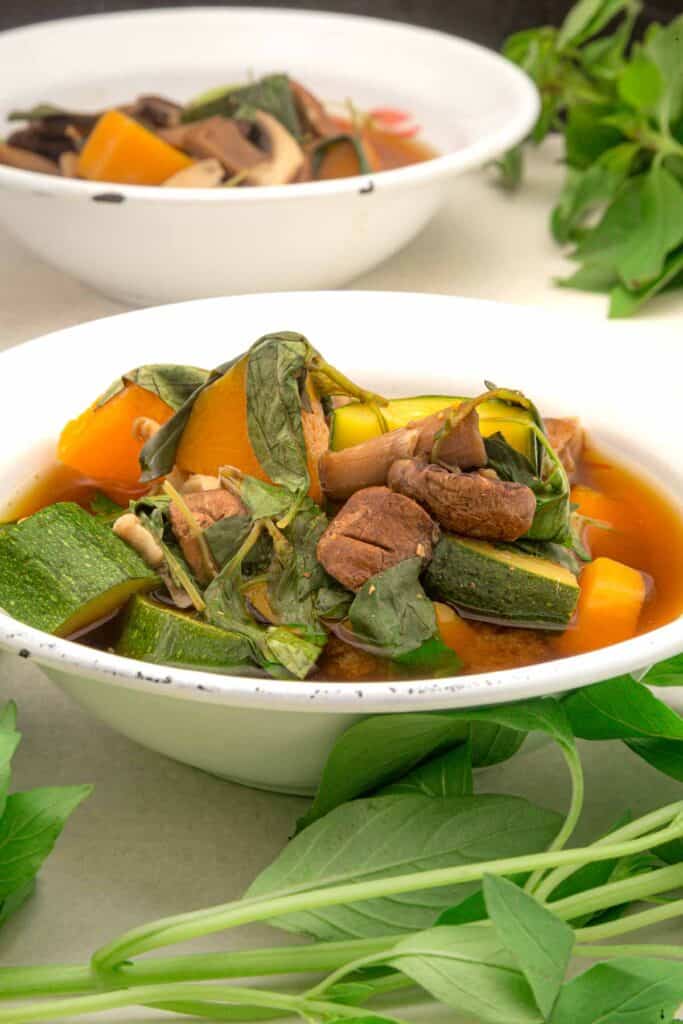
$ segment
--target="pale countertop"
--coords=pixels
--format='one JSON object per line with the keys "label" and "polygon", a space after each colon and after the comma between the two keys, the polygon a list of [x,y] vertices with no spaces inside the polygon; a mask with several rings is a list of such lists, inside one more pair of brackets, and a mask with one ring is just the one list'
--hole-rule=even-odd
{"label": "pale countertop", "polygon": [[[95,782],[95,793],[75,815],[43,871],[38,890],[31,902],[0,933],[0,965],[84,961],[93,949],[121,931],[148,920],[238,897],[258,870],[270,862],[285,842],[305,803],[301,799],[251,790],[218,780],[147,751],[98,724],[54,689],[34,666],[0,654],[0,698],[17,700],[24,741],[16,758],[15,787]],[[568,268],[547,232],[548,207],[562,175],[551,150],[533,158],[527,187],[513,199],[493,188],[485,174],[471,175],[454,183],[452,200],[414,244],[390,261],[354,283],[355,288],[444,292],[545,307],[595,323],[605,319],[605,299],[554,288],[550,279]],[[0,349],[52,330],[122,311],[121,307],[35,260],[0,232]],[[637,814],[681,797],[681,785],[652,771],[619,744],[583,744],[589,791],[583,831],[587,836],[609,827],[626,807]],[[546,747],[487,773],[481,781],[488,791],[514,791],[560,809],[568,793],[563,766],[553,750]],[[678,344],[683,314],[683,294],[668,296],[637,320],[610,324],[616,343],[646,341],[656,334],[668,344]],[[193,949],[221,949],[245,943],[273,945],[288,938],[261,926],[208,940]],[[683,932],[678,922],[643,936],[654,941],[680,942]],[[156,1015],[148,1010],[117,1015],[120,1019],[141,1020]]]}

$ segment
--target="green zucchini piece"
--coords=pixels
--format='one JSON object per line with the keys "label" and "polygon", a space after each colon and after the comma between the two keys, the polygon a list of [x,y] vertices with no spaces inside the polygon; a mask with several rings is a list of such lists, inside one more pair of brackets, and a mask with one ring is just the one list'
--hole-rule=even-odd
{"label": "green zucchini piece", "polygon": [[[334,450],[341,450],[365,441],[382,433],[402,427],[415,420],[424,418],[451,406],[457,406],[467,399],[455,396],[415,396],[391,400],[385,405],[380,407],[361,402],[354,402],[336,409],[332,412],[330,424],[331,428],[330,447]],[[510,445],[531,459],[535,460],[535,437],[532,429],[533,417],[527,410],[509,405],[494,398],[481,404],[478,408],[482,436],[489,436],[500,431]]]}
{"label": "green zucchini piece", "polygon": [[153,588],[159,582],[157,576],[131,547],[114,535],[109,524],[91,515],[74,503],[58,503],[44,508],[23,521],[0,532],[0,609],[27,625],[61,636],[67,636],[105,617],[122,605],[135,593]]}
{"label": "green zucchini piece", "polygon": [[251,662],[251,647],[244,637],[200,621],[190,615],[159,604],[138,595],[126,611],[122,630],[115,648],[116,653],[140,660],[178,667],[191,667],[217,671],[228,669],[242,668]]}
{"label": "green zucchini piece", "polygon": [[431,596],[472,614],[514,626],[538,626],[561,629],[566,628],[574,613],[579,595],[579,585],[574,575],[565,567],[549,560],[515,551],[486,542],[444,533],[437,546],[424,578],[425,589]]}

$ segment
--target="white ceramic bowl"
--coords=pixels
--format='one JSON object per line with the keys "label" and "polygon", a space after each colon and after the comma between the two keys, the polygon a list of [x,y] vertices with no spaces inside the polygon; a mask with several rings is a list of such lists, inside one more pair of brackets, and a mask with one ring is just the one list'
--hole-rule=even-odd
{"label": "white ceramic bowl", "polygon": [[[61,425],[125,370],[146,362],[174,361],[213,366],[238,353],[264,332],[287,328],[303,332],[334,363],[367,386],[390,394],[429,393],[477,393],[484,378],[526,390],[548,414],[580,414],[596,441],[641,465],[679,500],[683,497],[682,443],[676,349],[649,339],[646,364],[639,359],[641,342],[631,333],[620,334],[618,352],[607,328],[498,304],[436,296],[356,292],[252,296],[200,301],[125,314],[46,336],[0,355],[0,436],[7,439],[0,455],[0,506],[51,457]],[[420,682],[355,685],[272,681],[158,667],[94,650],[30,629],[0,613],[0,647],[36,660],[49,677],[98,717],[139,742],[179,760],[251,785],[296,792],[311,791],[334,738],[356,717],[372,713],[467,707],[560,692],[650,665],[683,649],[683,619],[631,640],[593,653],[522,669]],[[622,369],[616,382],[613,363],[618,355]],[[672,465],[671,453],[678,453],[678,466]]]}
{"label": "white ceramic bowl", "polygon": [[185,100],[210,87],[275,70],[287,70],[330,101],[352,97],[361,108],[393,104],[413,111],[426,137],[443,155],[426,163],[363,178],[254,189],[187,190],[106,185],[35,174],[0,166],[0,220],[39,257],[115,298],[137,305],[246,292],[340,286],[396,252],[421,230],[444,200],[455,176],[502,153],[526,135],[538,110],[535,88],[523,73],[496,54],[464,40],[433,31],[369,18],[299,11],[201,7],[192,9],[100,15],[43,24],[0,34],[0,137],[4,134],[3,117],[10,110],[45,101],[88,110],[121,103],[140,92],[160,92]]}

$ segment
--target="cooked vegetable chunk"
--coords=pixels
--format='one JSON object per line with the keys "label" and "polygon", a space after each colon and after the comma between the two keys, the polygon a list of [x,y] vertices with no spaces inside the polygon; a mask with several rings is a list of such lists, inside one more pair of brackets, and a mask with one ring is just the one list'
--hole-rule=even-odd
{"label": "cooked vegetable chunk", "polygon": [[237,496],[224,489],[215,489],[185,494],[184,503],[191,516],[191,520],[184,513],[183,509],[174,501],[170,505],[170,515],[171,525],[188,564],[200,582],[209,582],[196,530],[203,531],[215,523],[227,517],[246,514],[245,507]]}
{"label": "cooked vegetable chunk", "polygon": [[328,527],[318,543],[317,556],[328,573],[350,590],[357,591],[371,577],[406,559],[417,556],[426,561],[430,559],[438,531],[428,514],[415,502],[384,487],[373,487],[357,492],[351,497]]}
{"label": "cooked vegetable chunk", "polygon": [[498,620],[509,625],[538,625],[554,628],[564,628],[572,618],[579,596],[579,585],[573,574],[563,567],[547,560],[481,541],[444,533],[437,545],[425,576],[425,587],[432,597],[486,619]]}
{"label": "cooked vegetable chunk", "polygon": [[521,484],[492,479],[478,473],[453,473],[440,466],[426,465],[415,458],[395,461],[390,470],[387,483],[391,489],[414,499],[424,506],[446,530],[472,537],[493,540],[513,541],[524,535],[530,528],[536,511],[536,499],[531,489]]}
{"label": "cooked vegetable chunk", "polygon": [[579,600],[576,626],[567,630],[557,642],[558,652],[564,655],[580,654],[629,639],[635,635],[639,618],[646,596],[646,582],[641,572],[609,558],[599,557],[585,567],[580,576],[581,594]]}
{"label": "cooked vegetable chunk", "polygon": [[80,154],[78,169],[80,177],[92,180],[125,184],[148,185],[160,185],[168,178],[191,165],[192,159],[134,120],[117,110],[110,110],[99,119]]}
{"label": "cooked vegetable chunk", "polygon": [[158,582],[158,577],[128,545],[114,535],[110,527],[72,503],[59,503],[47,507],[22,522],[0,531],[0,608],[26,624],[62,636],[67,636],[105,617],[122,605],[135,593],[153,588]]}
{"label": "cooked vegetable chunk", "polygon": [[237,634],[209,625],[182,613],[155,603],[146,598],[137,597],[127,611],[122,631],[116,646],[116,653],[154,663],[180,667],[194,667],[217,671],[249,665],[251,649],[247,640]]}
{"label": "cooked vegetable chunk", "polygon": [[564,467],[570,482],[573,483],[577,474],[577,464],[582,454],[584,442],[584,432],[579,420],[575,418],[545,418],[544,423],[549,441],[559,457]]}

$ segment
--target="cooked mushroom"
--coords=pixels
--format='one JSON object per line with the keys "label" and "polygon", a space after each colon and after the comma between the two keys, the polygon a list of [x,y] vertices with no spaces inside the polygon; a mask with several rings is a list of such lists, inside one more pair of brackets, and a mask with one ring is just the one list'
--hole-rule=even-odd
{"label": "cooked mushroom", "polygon": [[[459,422],[444,438],[439,447],[439,461],[451,467],[457,467],[464,470],[485,467],[487,460],[486,449],[480,432],[478,412],[474,409]],[[444,426],[450,409],[445,409],[413,423],[408,426],[419,428],[420,433],[415,455],[430,459],[438,433]]]}
{"label": "cooked mushroom", "polygon": [[[199,529],[203,531],[218,521],[231,516],[246,513],[245,508],[239,498],[225,489],[193,492],[185,495],[185,503],[189,509]],[[182,510],[176,503],[172,501],[169,512],[172,529],[182,549],[185,558],[199,582],[208,582],[207,569],[203,559],[199,541],[195,535]]]}
{"label": "cooked mushroom", "polygon": [[575,481],[577,469],[577,463],[581,458],[584,442],[584,432],[579,420],[575,418],[548,418],[544,420],[547,436],[561,461],[571,482]]}
{"label": "cooked mushroom", "polygon": [[267,141],[268,155],[264,161],[250,168],[244,177],[248,184],[265,186],[289,183],[294,180],[304,164],[304,153],[297,141],[275,117],[262,111],[256,111],[255,121]]}
{"label": "cooked mushroom", "polygon": [[197,162],[173,175],[163,182],[163,187],[186,188],[213,188],[219,186],[225,177],[225,168],[218,159],[211,157]]}
{"label": "cooked mushroom", "polygon": [[323,104],[308,90],[299,82],[290,78],[289,85],[300,117],[306,131],[319,136],[328,136],[337,134],[339,129],[326,110]]}
{"label": "cooked mushroom", "polygon": [[77,153],[68,150],[61,153],[58,162],[60,172],[63,177],[76,178],[79,176],[78,172],[79,162]]}
{"label": "cooked mushroom", "polygon": [[242,130],[242,122],[217,115],[206,119],[168,129],[161,129],[158,134],[172,145],[200,159],[213,158],[218,160],[230,175],[245,172],[268,159],[267,154],[249,141]]}
{"label": "cooked mushroom", "polygon": [[328,573],[350,590],[356,591],[372,576],[408,558],[418,556],[427,561],[431,559],[433,546],[438,536],[438,529],[428,514],[416,502],[385,487],[371,487],[355,493],[332,521],[318,542],[317,557]]}
{"label": "cooked mushroom", "polygon": [[390,466],[394,461],[412,456],[418,443],[419,433],[416,429],[401,428],[378,436],[360,444],[338,451],[325,451],[319,460],[319,474],[324,491],[332,500],[343,501],[361,489],[385,484]]}
{"label": "cooked mushroom", "polygon": [[125,513],[113,523],[112,529],[114,534],[131,546],[140,556],[150,568],[157,569],[164,563],[164,552],[154,537],[143,525],[138,517],[133,513]]}
{"label": "cooked mushroom", "polygon": [[180,124],[183,107],[173,101],[157,95],[141,95],[136,99],[135,103],[127,107],[123,108],[125,113],[141,121],[147,126],[153,128],[170,128]]}
{"label": "cooked mushroom", "polygon": [[491,479],[479,473],[452,472],[440,466],[430,465],[415,459],[404,459],[394,463],[389,471],[388,484],[392,489],[417,501],[430,511],[440,524],[449,531],[476,538],[491,540],[513,541],[524,535],[532,525],[537,503],[531,489],[521,484]]}
{"label": "cooked mushroom", "polygon": [[34,152],[4,143],[0,142],[0,164],[24,170],[54,175],[60,175],[59,166],[53,161]]}

